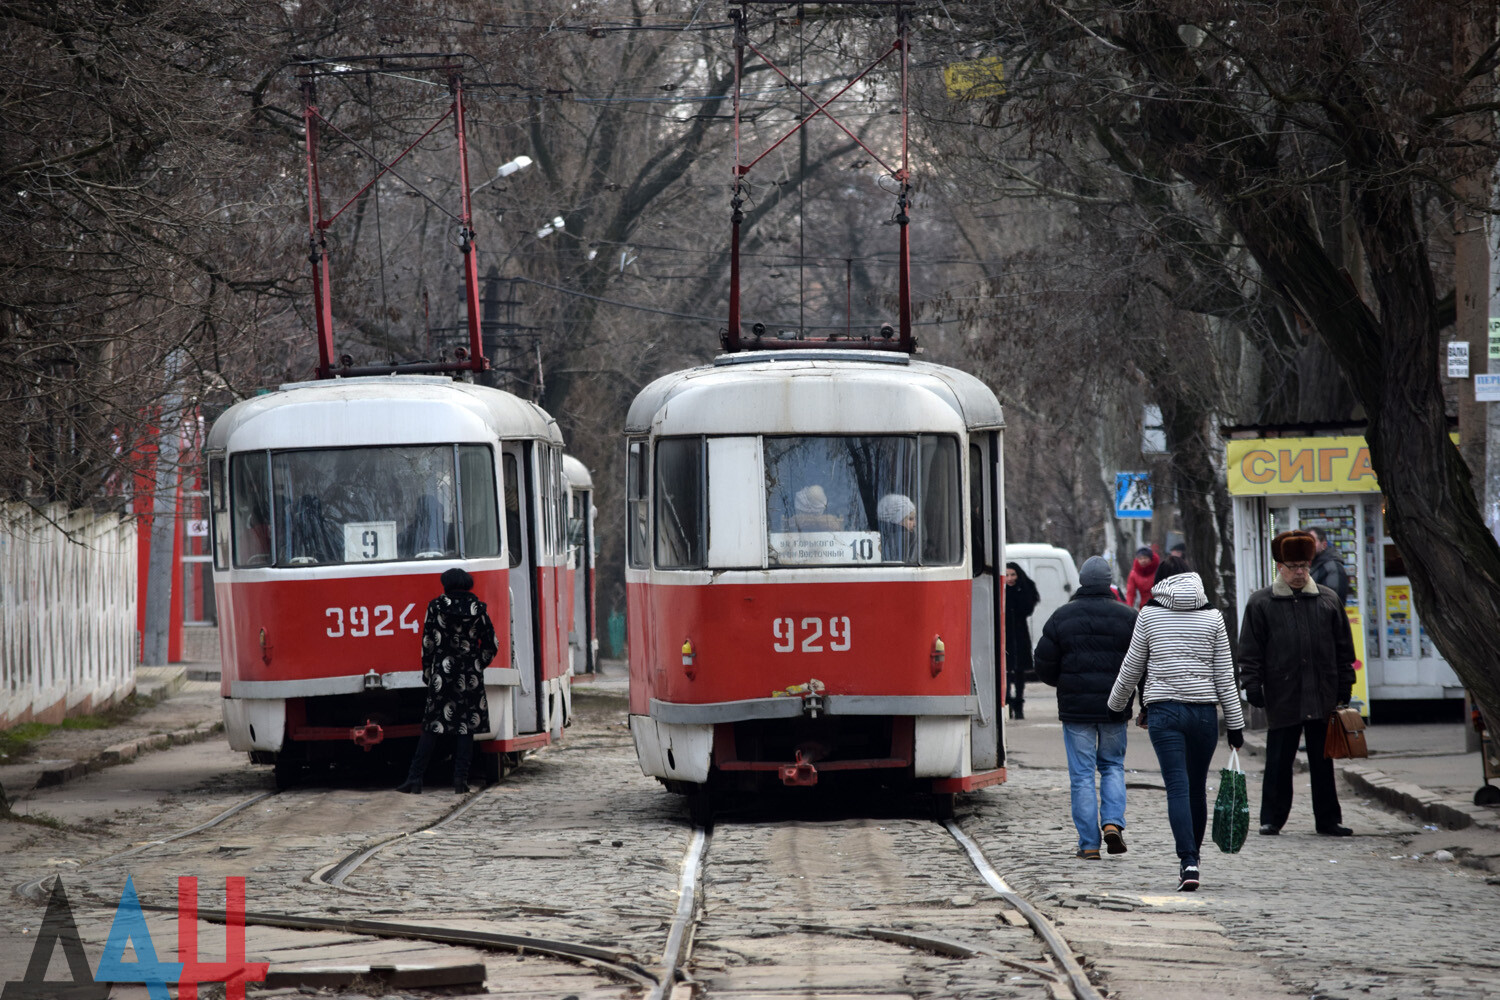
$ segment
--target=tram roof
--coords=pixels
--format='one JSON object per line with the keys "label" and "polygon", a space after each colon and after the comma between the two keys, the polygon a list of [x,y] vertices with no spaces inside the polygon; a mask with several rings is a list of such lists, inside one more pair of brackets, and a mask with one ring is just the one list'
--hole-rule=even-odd
{"label": "tram roof", "polygon": [[582,461],[571,455],[564,454],[563,459],[563,468],[564,476],[572,488],[592,489],[594,484],[590,472]]}
{"label": "tram roof", "polygon": [[892,352],[812,349],[737,353],[720,356],[713,364],[675,372],[653,381],[636,396],[627,415],[626,433],[790,433],[820,430],[847,433],[893,433],[996,429],[1004,426],[1003,411],[993,392],[981,380],[965,372]]}
{"label": "tram roof", "polygon": [[544,440],[562,446],[562,437],[556,421],[541,407],[501,390],[452,380],[444,376],[397,375],[343,378],[284,384],[277,390],[236,403],[215,421],[208,438],[208,449],[232,447],[236,450],[485,441],[495,438]]}

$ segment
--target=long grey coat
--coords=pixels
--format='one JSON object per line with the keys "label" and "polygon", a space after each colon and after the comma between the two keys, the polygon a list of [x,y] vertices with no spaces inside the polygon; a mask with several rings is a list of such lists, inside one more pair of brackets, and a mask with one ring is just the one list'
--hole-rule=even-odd
{"label": "long grey coat", "polygon": [[424,731],[435,733],[476,734],[486,732],[490,729],[482,670],[494,659],[498,650],[493,626],[484,604],[471,593],[443,594],[429,603],[423,630],[422,651],[422,671],[427,690],[423,721]]}

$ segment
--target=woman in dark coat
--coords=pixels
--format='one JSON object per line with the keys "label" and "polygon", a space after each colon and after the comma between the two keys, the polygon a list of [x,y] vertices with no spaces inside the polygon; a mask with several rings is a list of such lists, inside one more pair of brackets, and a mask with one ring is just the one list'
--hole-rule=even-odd
{"label": "woman in dark coat", "polygon": [[439,577],[445,592],[428,604],[422,639],[422,671],[427,690],[422,732],[407,777],[397,791],[420,794],[425,773],[439,736],[453,734],[455,741],[453,780],[455,794],[468,792],[467,778],[472,758],[474,734],[490,730],[482,672],[498,651],[493,625],[484,604],[472,594],[473,579],[461,569],[452,568]]}
{"label": "woman in dark coat", "polygon": [[1023,705],[1026,674],[1032,670],[1032,646],[1028,621],[1041,598],[1034,582],[1016,562],[1007,562],[1006,567],[1005,622],[1006,671],[1009,713],[1011,719],[1024,719]]}

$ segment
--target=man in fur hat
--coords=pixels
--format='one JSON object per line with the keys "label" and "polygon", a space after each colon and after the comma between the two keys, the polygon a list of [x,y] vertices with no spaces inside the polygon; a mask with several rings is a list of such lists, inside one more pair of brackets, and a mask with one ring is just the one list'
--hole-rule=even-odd
{"label": "man in fur hat", "polygon": [[1332,761],[1322,753],[1328,717],[1335,707],[1348,703],[1355,680],[1353,639],[1338,593],[1311,580],[1310,570],[1318,548],[1313,534],[1296,530],[1280,533],[1270,543],[1277,570],[1273,584],[1252,594],[1246,605],[1240,636],[1240,675],[1250,704],[1265,709],[1267,717],[1266,758],[1260,810],[1260,834],[1277,835],[1289,816],[1293,791],[1292,766],[1301,739],[1306,738],[1316,832],[1330,836],[1349,836],[1353,832],[1342,824]]}

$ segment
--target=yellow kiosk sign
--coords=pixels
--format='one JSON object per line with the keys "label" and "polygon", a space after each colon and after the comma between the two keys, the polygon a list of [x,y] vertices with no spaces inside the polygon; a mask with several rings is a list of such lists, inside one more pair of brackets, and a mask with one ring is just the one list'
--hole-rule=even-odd
{"label": "yellow kiosk sign", "polygon": [[1368,445],[1361,436],[1277,438],[1232,440],[1227,443],[1227,481],[1229,492],[1234,495],[1272,495],[1350,493],[1379,493],[1379,487],[1370,460]]}

